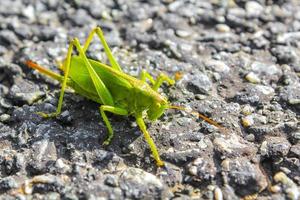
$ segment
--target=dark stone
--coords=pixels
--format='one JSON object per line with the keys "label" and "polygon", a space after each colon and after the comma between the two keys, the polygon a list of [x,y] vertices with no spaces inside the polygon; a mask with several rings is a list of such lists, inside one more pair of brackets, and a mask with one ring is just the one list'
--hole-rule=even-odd
{"label": "dark stone", "polygon": [[38,175],[43,174],[50,171],[50,169],[54,168],[55,162],[57,158],[57,154],[55,145],[54,143],[47,140],[41,140],[43,141],[38,141],[33,144],[33,147],[35,151],[32,159],[28,162],[27,166],[27,170],[30,174],[34,175]]}
{"label": "dark stone", "polygon": [[271,51],[273,55],[277,58],[279,63],[282,64],[287,64],[294,63],[297,59],[297,54],[294,52],[292,47],[284,46],[277,46],[273,48],[272,47]]}
{"label": "dark stone", "polygon": [[5,139],[13,137],[16,135],[16,131],[8,126],[4,125],[5,124],[0,123],[0,139]]}
{"label": "dark stone", "polygon": [[6,157],[3,162],[2,164],[4,171],[5,174],[8,175],[14,175],[22,169],[25,165],[24,159],[22,155],[21,154],[17,154],[12,157]]}
{"label": "dark stone", "polygon": [[162,154],[162,158],[167,161],[177,165],[182,165],[186,163],[191,161],[199,156],[200,154],[199,152],[195,150],[190,150],[192,151],[178,152],[168,153]]}
{"label": "dark stone", "polygon": [[119,183],[121,188],[125,194],[125,197],[130,198],[136,199],[147,198],[164,198],[164,191],[165,189],[161,181],[153,175],[142,170],[135,168],[128,168],[128,169],[124,171],[120,177]]}
{"label": "dark stone", "polygon": [[283,157],[287,155],[288,154],[291,147],[291,145],[286,138],[282,137],[267,137],[265,141],[262,143],[261,150],[260,150],[262,155],[267,157],[275,159],[279,157]]}
{"label": "dark stone", "polygon": [[199,157],[188,164],[187,169],[187,170],[192,177],[193,177],[193,181],[199,182],[202,183],[208,182],[209,183],[214,179],[217,173],[217,169],[213,160],[214,159],[208,158],[203,158]]}
{"label": "dark stone", "polygon": [[44,92],[40,91],[38,86],[31,82],[32,81],[25,80],[21,78],[17,78],[15,81],[15,83],[11,88],[10,92],[10,96],[17,105],[27,104],[31,104],[35,101],[42,97],[44,94]]}
{"label": "dark stone", "polygon": [[227,176],[229,185],[233,187],[236,193],[241,196],[244,196],[259,192],[260,191],[266,187],[267,187],[267,182],[266,178],[262,172],[261,172],[259,167],[251,162],[245,158],[241,157],[236,159],[230,160],[224,160],[222,163],[222,168],[226,175]]}
{"label": "dark stone", "polygon": [[203,73],[197,73],[197,75],[190,78],[187,83],[187,89],[195,94],[209,94],[210,91],[212,87],[212,85],[211,81],[209,77]]}
{"label": "dark stone", "polygon": [[299,88],[300,84],[293,84],[291,85],[290,85],[282,87],[279,88],[279,96],[282,101],[298,110],[299,112],[300,106],[300,92],[298,88]]}
{"label": "dark stone", "polygon": [[45,175],[35,176],[33,179],[35,183],[33,186],[33,193],[46,193],[44,194],[51,192],[61,192],[64,187],[64,181],[60,178],[50,174],[43,174]]}
{"label": "dark stone", "polygon": [[32,38],[34,34],[30,27],[25,25],[21,25],[23,26],[14,27],[14,31],[17,36],[22,40],[27,39],[32,39]]}
{"label": "dark stone", "polygon": [[105,184],[109,186],[116,187],[118,186],[118,181],[116,177],[112,175],[108,175],[105,180]]}
{"label": "dark stone", "polygon": [[87,11],[82,9],[78,9],[74,14],[70,14],[69,19],[75,26],[81,26],[81,27],[87,24],[92,21],[92,18],[88,15]]}
{"label": "dark stone", "polygon": [[254,145],[240,137],[236,136],[230,136],[232,137],[222,138],[224,137],[216,138],[214,139],[213,143],[215,151],[219,153],[220,155],[224,157],[237,158],[243,156],[253,157],[256,153],[257,152],[257,148]]}
{"label": "dark stone", "polygon": [[10,190],[10,189],[17,188],[18,186],[17,182],[16,181],[13,177],[7,177],[0,180],[0,192],[6,192]]}
{"label": "dark stone", "polygon": [[18,45],[20,41],[19,40],[16,35],[12,31],[8,30],[3,30],[1,31],[0,32],[0,45],[7,46],[14,46]]}
{"label": "dark stone", "polygon": [[299,143],[295,145],[293,145],[290,149],[289,155],[290,154],[292,156],[294,156],[298,158],[299,160],[300,158],[300,143]]}
{"label": "dark stone", "polygon": [[59,120],[65,124],[69,124],[72,123],[73,119],[73,118],[69,111],[67,110],[65,111],[63,111],[58,117]]}
{"label": "dark stone", "polygon": [[242,91],[238,92],[235,97],[235,100],[240,103],[245,104],[256,105],[264,103],[270,102],[275,94],[274,92],[275,92],[273,88],[268,86],[258,85],[249,84],[247,88],[246,88]]}

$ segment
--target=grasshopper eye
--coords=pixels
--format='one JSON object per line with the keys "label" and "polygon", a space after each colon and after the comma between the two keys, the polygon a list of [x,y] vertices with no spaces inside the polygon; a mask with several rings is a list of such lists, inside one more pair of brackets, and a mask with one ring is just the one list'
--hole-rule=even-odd
{"label": "grasshopper eye", "polygon": [[163,114],[164,110],[168,107],[160,104],[161,103],[157,103],[153,105],[147,112],[148,118],[151,120],[155,120],[159,118],[162,114]]}

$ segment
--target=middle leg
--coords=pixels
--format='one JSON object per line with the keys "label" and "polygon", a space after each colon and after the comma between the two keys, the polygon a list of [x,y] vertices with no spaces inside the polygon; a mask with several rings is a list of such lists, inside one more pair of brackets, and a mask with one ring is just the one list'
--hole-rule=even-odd
{"label": "middle leg", "polygon": [[175,84],[175,80],[172,79],[165,74],[164,73],[160,73],[160,74],[156,80],[152,88],[153,90],[157,91],[159,87],[160,87],[163,82],[167,82],[170,86],[171,85]]}
{"label": "middle leg", "polygon": [[158,90],[158,89],[164,81],[168,82],[169,85],[171,85],[175,84],[175,81],[163,73],[160,73],[160,74],[156,80],[153,79],[153,78],[147,71],[143,70],[142,71],[140,75],[140,79],[144,82],[146,82],[146,78],[147,79],[151,82],[152,86],[152,89],[156,91]]}
{"label": "middle leg", "polygon": [[147,72],[148,71],[142,70],[140,77],[140,79],[144,82],[145,82],[147,78],[151,83],[152,85],[152,89],[156,91],[158,90],[158,89],[165,80],[169,85],[171,85],[175,84],[175,81],[163,73],[160,73],[160,74],[156,80],[152,79],[154,78]]}
{"label": "middle leg", "polygon": [[107,139],[103,142],[104,145],[108,145],[113,137],[113,130],[111,125],[105,113],[105,111],[106,111],[119,115],[128,115],[128,114],[127,110],[120,108],[112,106],[105,105],[101,105],[103,106],[100,106],[100,113],[106,126],[108,130],[108,135]]}

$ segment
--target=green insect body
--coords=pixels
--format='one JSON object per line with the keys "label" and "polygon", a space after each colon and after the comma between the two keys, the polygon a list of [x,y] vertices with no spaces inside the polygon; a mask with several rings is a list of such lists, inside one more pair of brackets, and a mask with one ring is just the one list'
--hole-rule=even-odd
{"label": "green insect body", "polygon": [[[91,31],[83,47],[80,44],[78,39],[74,38],[70,43],[66,59],[64,63],[61,67],[64,72],[64,76],[62,76],[42,67],[31,61],[27,61],[27,65],[61,82],[62,86],[56,112],[48,114],[40,112],[43,117],[55,117],[61,113],[63,98],[66,86],[73,88],[75,92],[100,104],[100,113],[108,129],[108,136],[103,144],[108,145],[113,137],[113,131],[105,112],[110,112],[119,115],[133,115],[145,138],[150,147],[153,156],[158,166],[163,166],[164,164],[160,157],[156,146],[146,128],[143,118],[144,111],[147,111],[147,117],[151,120],[155,120],[163,114],[164,110],[170,108],[170,106],[166,98],[159,94],[157,90],[164,81],[173,85],[175,81],[171,79],[164,74],[160,74],[156,81],[146,71],[142,71],[140,80],[124,73],[116,60],[112,54],[110,49],[105,40],[102,30],[98,27]],[[111,66],[109,66],[98,61],[87,58],[85,53],[93,38],[94,34],[97,34],[103,46]],[[73,55],[73,47],[79,52],[79,55]],[[146,82],[146,78],[151,82],[151,86]]]}

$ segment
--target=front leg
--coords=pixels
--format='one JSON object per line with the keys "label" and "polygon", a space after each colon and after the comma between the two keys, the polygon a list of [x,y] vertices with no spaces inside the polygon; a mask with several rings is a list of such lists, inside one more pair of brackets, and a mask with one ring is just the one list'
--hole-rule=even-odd
{"label": "front leg", "polygon": [[161,72],[158,78],[157,78],[152,88],[153,90],[157,91],[159,87],[160,87],[163,82],[167,82],[170,86],[171,85],[175,84],[175,81],[167,76],[166,74],[162,73]]}
{"label": "front leg", "polygon": [[150,147],[151,151],[153,156],[156,161],[157,166],[161,167],[164,166],[164,162],[161,160],[156,146],[153,140],[147,130],[146,126],[142,117],[142,115],[137,115],[136,117],[136,121],[140,128],[143,134],[146,141]]}
{"label": "front leg", "polygon": [[120,108],[106,105],[102,105],[101,107],[100,105],[100,113],[106,126],[108,130],[108,135],[107,139],[103,142],[103,145],[108,145],[113,137],[113,130],[111,125],[105,113],[105,111],[106,111],[119,115],[128,115],[128,114],[127,110]]}
{"label": "front leg", "polygon": [[171,85],[175,84],[175,81],[163,73],[160,73],[160,74],[156,80],[153,79],[153,78],[147,71],[143,70],[142,71],[140,75],[140,77],[141,81],[146,82],[146,78],[147,79],[151,82],[152,86],[152,89],[156,91],[157,91],[159,87],[160,87],[162,83],[166,81],[169,85]]}

